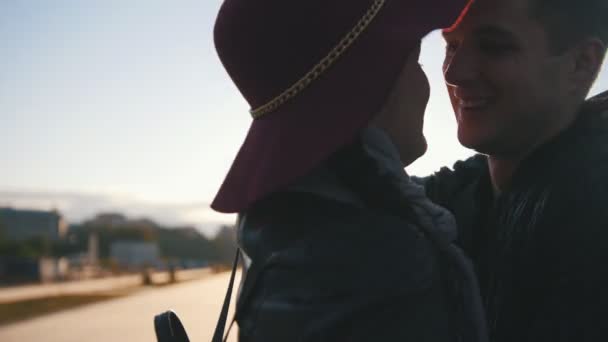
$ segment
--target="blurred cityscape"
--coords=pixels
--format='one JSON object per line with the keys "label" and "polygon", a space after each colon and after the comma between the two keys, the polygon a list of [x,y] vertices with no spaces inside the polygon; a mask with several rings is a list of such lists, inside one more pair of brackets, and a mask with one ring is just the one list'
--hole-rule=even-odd
{"label": "blurred cityscape", "polygon": [[[164,226],[150,219],[129,217],[119,213],[100,213],[77,224],[68,224],[60,211],[28,210],[0,207],[0,341],[7,342],[44,340],[51,342],[124,340],[128,336],[129,341],[150,341],[155,339],[152,321],[154,316],[169,309],[176,310],[186,325],[190,338],[209,341],[222,304],[228,281],[236,247],[234,226],[225,225],[221,227],[216,235],[210,238],[191,226],[176,227]],[[233,332],[230,341],[235,341],[236,336]]]}
{"label": "blurred cityscape", "polygon": [[230,226],[223,226],[215,237],[209,238],[202,234],[195,227],[170,227],[162,226],[149,219],[133,219],[119,213],[101,213],[79,224],[68,224],[59,211],[24,210],[9,208],[0,208],[0,286],[11,286],[38,283],[52,283],[94,279],[134,273],[145,273],[159,271],[169,271],[205,268],[222,268],[232,262],[236,245],[234,228]]}

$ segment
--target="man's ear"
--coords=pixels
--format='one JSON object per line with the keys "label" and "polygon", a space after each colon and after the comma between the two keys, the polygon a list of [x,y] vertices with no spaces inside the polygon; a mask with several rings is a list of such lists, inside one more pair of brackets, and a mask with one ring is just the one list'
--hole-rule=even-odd
{"label": "man's ear", "polygon": [[606,54],[606,44],[597,38],[589,38],[582,41],[571,49],[570,53],[571,63],[569,63],[571,67],[569,71],[570,91],[577,93],[584,93],[585,95],[589,92],[599,73]]}

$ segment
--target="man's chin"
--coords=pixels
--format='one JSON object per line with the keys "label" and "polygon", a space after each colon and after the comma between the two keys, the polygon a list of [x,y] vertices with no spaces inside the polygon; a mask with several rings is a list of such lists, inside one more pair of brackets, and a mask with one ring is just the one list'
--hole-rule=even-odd
{"label": "man's chin", "polygon": [[459,128],[458,135],[458,139],[461,145],[466,148],[473,150],[479,153],[485,154],[489,154],[492,149],[492,143],[487,138],[482,136],[479,134],[474,134],[471,132],[465,132]]}

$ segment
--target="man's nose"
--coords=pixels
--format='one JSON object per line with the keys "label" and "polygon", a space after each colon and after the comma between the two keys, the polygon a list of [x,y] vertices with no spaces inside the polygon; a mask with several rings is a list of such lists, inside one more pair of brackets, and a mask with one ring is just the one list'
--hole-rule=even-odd
{"label": "man's nose", "polygon": [[478,69],[479,67],[478,62],[472,50],[466,46],[457,47],[453,52],[446,56],[444,63],[444,76],[447,86],[463,86],[468,84],[474,80],[478,73]]}

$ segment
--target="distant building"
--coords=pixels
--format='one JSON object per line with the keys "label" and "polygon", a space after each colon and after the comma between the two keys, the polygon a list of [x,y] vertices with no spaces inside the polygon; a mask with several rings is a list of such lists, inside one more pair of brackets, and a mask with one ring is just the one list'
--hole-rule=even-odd
{"label": "distant building", "polygon": [[94,218],[85,222],[86,225],[97,226],[114,227],[118,227],[124,225],[128,223],[128,219],[124,215],[117,213],[103,213],[99,214]]}
{"label": "distant building", "polygon": [[141,219],[128,219],[125,215],[118,213],[103,213],[97,215],[92,219],[85,221],[83,225],[89,226],[93,226],[109,228],[126,227],[124,226],[137,227],[157,227],[156,223],[148,219],[143,218]]}
{"label": "distant building", "polygon": [[117,262],[119,266],[127,268],[136,268],[156,266],[160,264],[160,249],[156,243],[129,241],[118,241],[111,244],[110,249],[110,257]]}
{"label": "distant building", "polygon": [[38,260],[31,258],[21,258],[6,256],[0,256],[0,285],[11,285],[23,283],[32,283],[40,281],[40,273]]}
{"label": "distant building", "polygon": [[49,282],[62,281],[68,279],[69,266],[67,258],[54,259],[56,258],[25,258],[5,256],[0,256],[0,285],[14,285],[28,283],[45,283]]}
{"label": "distant building", "polygon": [[59,212],[54,211],[19,210],[8,208],[0,208],[0,235],[9,240],[15,240],[19,241],[37,237],[47,238],[51,240],[57,240],[65,237],[68,229],[68,225]]}

